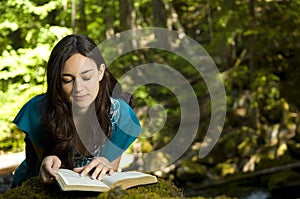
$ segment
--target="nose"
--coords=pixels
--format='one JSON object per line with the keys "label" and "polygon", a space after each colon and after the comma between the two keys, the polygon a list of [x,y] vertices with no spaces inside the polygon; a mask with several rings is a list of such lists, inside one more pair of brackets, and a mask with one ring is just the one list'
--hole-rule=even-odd
{"label": "nose", "polygon": [[76,94],[79,94],[82,90],[82,81],[81,83],[80,78],[76,78],[74,82],[73,88],[73,92]]}

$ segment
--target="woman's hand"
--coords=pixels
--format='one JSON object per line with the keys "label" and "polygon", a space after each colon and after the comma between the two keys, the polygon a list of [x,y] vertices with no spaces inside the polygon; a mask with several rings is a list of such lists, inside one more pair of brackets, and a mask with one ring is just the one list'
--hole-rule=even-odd
{"label": "woman's hand", "polygon": [[40,178],[42,182],[47,184],[55,182],[53,181],[58,178],[57,171],[58,173],[58,170],[61,166],[61,161],[58,157],[53,155],[54,156],[46,156],[43,160],[41,164],[39,175]]}
{"label": "woman's hand", "polygon": [[81,173],[81,176],[86,176],[89,172],[93,170],[92,175],[91,173],[91,178],[94,179],[102,180],[105,175],[107,174],[112,175],[116,169],[113,168],[113,164],[103,157],[97,157],[99,158],[94,158],[91,162],[84,167],[82,167],[74,168],[74,171],[78,173]]}

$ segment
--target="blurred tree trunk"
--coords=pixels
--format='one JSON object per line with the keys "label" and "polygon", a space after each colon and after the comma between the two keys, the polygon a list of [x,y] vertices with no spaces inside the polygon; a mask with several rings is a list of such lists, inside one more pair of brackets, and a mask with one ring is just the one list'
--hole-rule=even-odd
{"label": "blurred tree trunk", "polygon": [[[251,34],[250,37],[250,47],[249,45],[250,51],[250,58],[249,62],[250,72],[250,81],[253,82],[254,78],[253,76],[255,68],[256,63],[255,52],[255,35]],[[254,0],[249,0],[249,12],[252,20],[250,25],[253,30],[255,27],[255,5]]]}
{"label": "blurred tree trunk", "polygon": [[86,18],[85,9],[85,0],[79,0],[79,12],[80,16],[78,25],[79,31],[80,33],[85,34],[86,34],[87,30]]}
{"label": "blurred tree trunk", "polygon": [[123,31],[135,28],[135,22],[136,16],[135,11],[133,5],[133,1],[131,0],[119,0],[119,4],[120,22],[120,27],[121,31]]}
{"label": "blurred tree trunk", "polygon": [[[255,78],[254,76],[255,72],[256,60],[255,45],[256,47],[256,39],[254,34],[251,34],[250,37],[250,41],[249,50],[250,54],[249,61],[250,82],[251,83],[253,83]],[[253,30],[255,27],[256,22],[255,11],[255,0],[249,0],[249,12],[251,20],[250,28]],[[255,129],[259,129],[260,124],[259,119],[259,112],[258,108],[254,108],[254,109],[251,116],[251,122],[253,126]],[[252,100],[254,100],[252,95]]]}
{"label": "blurred tree trunk", "polygon": [[153,25],[156,27],[161,27],[166,28],[167,26],[167,16],[164,2],[161,0],[152,0],[152,7],[153,21]]}
{"label": "blurred tree trunk", "polygon": [[[167,15],[166,6],[163,0],[152,0],[152,8],[153,22],[153,26],[156,27],[167,28]],[[166,34],[161,34],[160,30],[159,29],[155,31],[155,37],[160,44],[160,45],[165,47],[166,49],[169,48],[169,39]],[[169,27],[170,30],[173,27]]]}
{"label": "blurred tree trunk", "polygon": [[99,1],[99,6],[103,8],[103,14],[100,16],[103,17],[104,22],[106,26],[105,34],[106,38],[110,38],[115,34],[114,23],[114,22],[116,19],[116,18],[111,16],[114,16],[110,13],[115,13],[116,10],[115,5],[115,1],[110,1],[103,0]]}
{"label": "blurred tree trunk", "polygon": [[[134,9],[133,2],[132,0],[119,0],[119,4],[120,22],[120,31],[124,31],[134,29],[136,28],[135,23],[136,18],[136,14]],[[132,50],[132,49],[137,47],[137,41],[129,38],[125,38],[124,35],[121,35],[124,45],[123,49],[125,50],[127,49]],[[133,32],[132,30],[131,34],[135,34],[134,30]],[[134,35],[131,36],[134,38]]]}
{"label": "blurred tree trunk", "polygon": [[72,5],[71,12],[71,24],[73,32],[74,33],[76,33],[76,0],[72,0],[72,4],[71,7]]}

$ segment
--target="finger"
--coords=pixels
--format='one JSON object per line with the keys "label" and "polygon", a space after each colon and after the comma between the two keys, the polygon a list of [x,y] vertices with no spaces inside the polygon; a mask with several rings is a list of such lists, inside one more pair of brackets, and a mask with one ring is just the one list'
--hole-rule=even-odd
{"label": "finger", "polygon": [[109,174],[110,176],[114,174],[114,172],[115,172],[113,168],[112,167],[109,171]]}
{"label": "finger", "polygon": [[[40,172],[40,177],[41,181],[45,183],[49,183],[49,179],[51,176],[49,169],[49,166],[47,164],[43,164],[41,167]],[[51,170],[51,167],[50,168]]]}
{"label": "finger", "polygon": [[77,173],[78,173],[82,172],[85,167],[76,167],[78,168],[74,168],[73,171]]}
{"label": "finger", "polygon": [[103,167],[97,179],[100,180],[104,179],[103,178],[107,173],[109,169],[108,167]]}
{"label": "finger", "polygon": [[52,169],[50,173],[50,177],[57,180],[58,178],[58,168],[54,169]]}
{"label": "finger", "polygon": [[96,179],[99,174],[102,170],[104,166],[103,164],[99,164],[95,169],[91,177],[92,179]]}
{"label": "finger", "polygon": [[56,174],[58,170],[61,166],[61,160],[57,158],[57,159],[54,160],[52,167],[55,172]]}
{"label": "finger", "polygon": [[49,177],[47,178],[52,178],[57,179],[58,177],[58,173],[57,175],[58,171],[58,168],[56,168],[54,169],[53,167],[49,167],[51,168],[46,170],[49,172],[47,172]]}
{"label": "finger", "polygon": [[[48,162],[44,162],[46,163],[42,165],[44,170],[44,171],[49,174],[50,172],[49,171],[53,170],[52,169],[52,164]],[[46,172],[46,171],[47,171],[47,172]]]}
{"label": "finger", "polygon": [[55,180],[55,178],[50,175],[47,175],[44,171],[40,176],[41,181],[46,184],[49,184],[54,182]]}
{"label": "finger", "polygon": [[44,183],[48,182],[47,181],[47,179],[45,175],[45,172],[40,172],[40,176],[39,174],[40,180]]}
{"label": "finger", "polygon": [[93,160],[93,162],[92,160],[89,164],[85,166],[81,172],[81,176],[85,176],[93,169],[99,164],[98,161]]}
{"label": "finger", "polygon": [[42,165],[43,169],[45,173],[46,174],[50,175],[54,175],[53,166],[54,163],[49,161],[46,161],[45,164]]}

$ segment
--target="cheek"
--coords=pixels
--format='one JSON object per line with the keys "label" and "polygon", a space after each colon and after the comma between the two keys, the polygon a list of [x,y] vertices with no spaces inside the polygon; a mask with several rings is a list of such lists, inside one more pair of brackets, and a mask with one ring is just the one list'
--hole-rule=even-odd
{"label": "cheek", "polygon": [[94,81],[96,82],[92,84],[94,85],[93,88],[94,86],[93,90],[95,95],[97,95],[99,91],[99,82],[98,81]]}
{"label": "cheek", "polygon": [[87,92],[91,95],[94,100],[98,94],[99,90],[99,81],[95,80],[91,81],[86,85],[86,88]]}
{"label": "cheek", "polygon": [[67,85],[63,85],[62,88],[64,93],[68,96],[70,96],[72,92],[72,85],[66,84]]}

